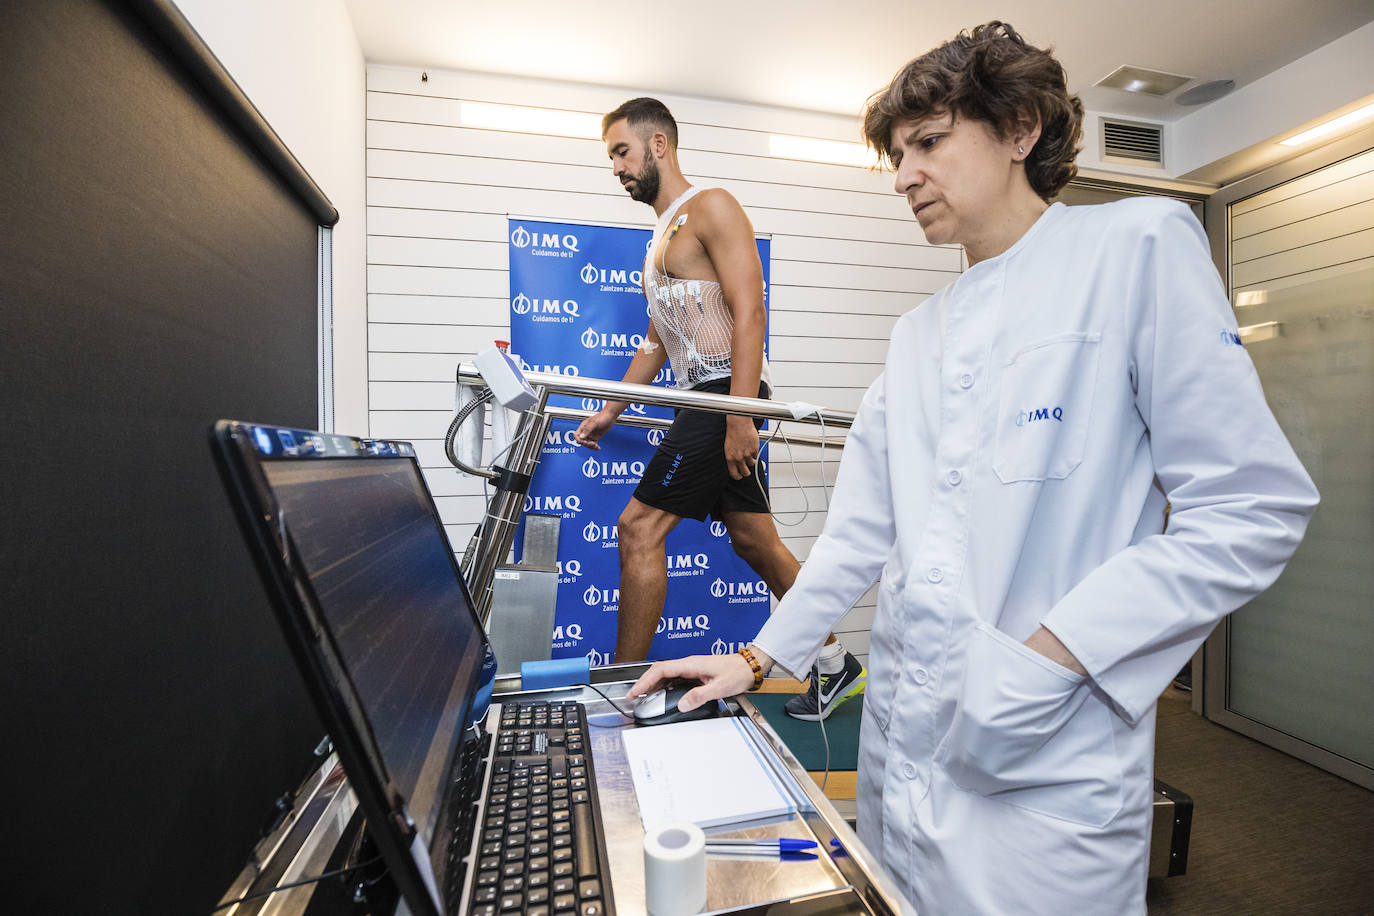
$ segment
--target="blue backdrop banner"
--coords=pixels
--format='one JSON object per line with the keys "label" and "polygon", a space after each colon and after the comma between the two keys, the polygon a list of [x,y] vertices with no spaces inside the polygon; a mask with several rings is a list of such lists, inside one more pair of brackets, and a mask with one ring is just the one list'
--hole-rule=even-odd
{"label": "blue backdrop banner", "polygon": [[[649,318],[640,275],[651,234],[648,230],[511,219],[508,225],[511,309],[511,350],[528,370],[620,380],[648,330]],[[608,664],[615,644],[619,593],[619,565],[616,523],[664,432],[617,426],[602,438],[599,452],[576,446],[571,435],[577,424],[556,420],[549,432],[525,504],[525,511],[562,516],[558,553],[560,571],[552,657],[587,656],[593,665]],[[690,654],[733,652],[753,637],[769,615],[770,597],[766,584],[732,550],[723,523],[712,518],[703,524],[687,519],[667,539],[668,592],[665,610],[648,658],[672,658]],[[559,396],[549,403],[598,410],[603,401]],[[633,404],[626,413],[671,418],[672,409]],[[758,239],[767,303],[770,241]],[[668,387],[675,385],[667,363],[653,384]],[[523,522],[515,544],[523,543]]]}

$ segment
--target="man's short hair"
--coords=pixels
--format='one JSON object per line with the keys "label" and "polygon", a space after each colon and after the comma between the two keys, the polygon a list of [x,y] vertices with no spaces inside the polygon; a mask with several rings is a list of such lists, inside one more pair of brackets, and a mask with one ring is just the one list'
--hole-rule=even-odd
{"label": "man's short hair", "polygon": [[879,153],[881,160],[890,162],[892,129],[895,122],[945,114],[985,122],[999,139],[1006,139],[1024,118],[1040,120],[1041,135],[1025,161],[1027,178],[1034,192],[1048,202],[1077,174],[1075,159],[1081,145],[1083,106],[1078,96],[1069,94],[1064,69],[1049,51],[1031,46],[1010,25],[996,20],[967,31],[908,63],[894,78],[889,86],[870,97],[864,111],[863,132],[868,145]]}
{"label": "man's short hair", "polygon": [[655,130],[663,131],[671,148],[676,150],[678,142],[677,123],[667,107],[657,99],[642,97],[627,101],[603,117],[602,122],[602,138],[604,139],[611,125],[623,119],[638,136],[647,141]]}

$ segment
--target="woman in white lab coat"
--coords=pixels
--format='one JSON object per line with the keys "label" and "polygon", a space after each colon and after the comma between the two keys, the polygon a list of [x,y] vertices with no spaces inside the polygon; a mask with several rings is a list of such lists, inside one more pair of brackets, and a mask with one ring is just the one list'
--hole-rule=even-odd
{"label": "woman in white lab coat", "polygon": [[1156,698],[1218,622],[1273,583],[1301,539],[1318,495],[1269,411],[1196,219],[1181,203],[1151,197],[1075,209],[1048,203],[1074,174],[1082,111],[1056,60],[1002,24],[991,22],[912,61],[868,104],[865,137],[895,168],[896,182],[930,243],[963,245],[970,269],[896,323],[884,372],[866,393],[845,448],[826,525],[793,588],[744,654],[658,663],[631,690],[636,696],[666,677],[693,676],[705,682],[683,700],[684,708],[750,688],[773,665],[804,679],[828,631],[877,578],[880,583],[859,752],[858,830],[908,900],[923,913],[1144,914]]}

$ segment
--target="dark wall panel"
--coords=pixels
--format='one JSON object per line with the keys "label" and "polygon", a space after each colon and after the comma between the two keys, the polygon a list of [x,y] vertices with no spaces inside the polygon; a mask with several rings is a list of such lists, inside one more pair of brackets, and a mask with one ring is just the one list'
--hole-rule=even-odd
{"label": "dark wall panel", "polygon": [[273,798],[296,784],[321,733],[229,513],[205,443],[205,428],[220,415],[313,428],[316,422],[315,220],[196,86],[139,18],[118,4],[6,0],[0,16],[0,368],[3,379],[4,572],[0,579],[6,783],[19,794],[18,819],[7,810],[10,885],[3,908],[17,912],[171,913],[207,911],[242,864]]}

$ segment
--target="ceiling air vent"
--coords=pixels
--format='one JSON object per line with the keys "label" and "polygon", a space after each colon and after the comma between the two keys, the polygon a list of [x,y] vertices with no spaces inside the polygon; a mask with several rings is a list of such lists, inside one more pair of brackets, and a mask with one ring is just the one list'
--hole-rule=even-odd
{"label": "ceiling air vent", "polygon": [[1102,118],[1101,122],[1102,160],[1145,165],[1163,166],[1162,125],[1117,120]]}

